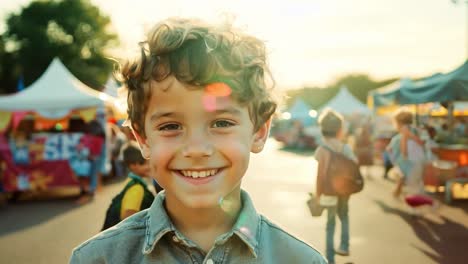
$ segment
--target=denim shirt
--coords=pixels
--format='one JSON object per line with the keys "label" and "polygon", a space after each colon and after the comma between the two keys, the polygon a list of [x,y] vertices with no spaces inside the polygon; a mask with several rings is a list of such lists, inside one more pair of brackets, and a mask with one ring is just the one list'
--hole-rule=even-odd
{"label": "denim shirt", "polygon": [[167,214],[164,205],[165,191],[158,194],[150,208],[131,216],[115,226],[98,234],[74,249],[70,262],[74,264],[85,263],[191,263],[205,264],[238,263],[266,263],[271,264],[296,263],[327,263],[324,257],[314,248],[292,236],[257,213],[248,194],[242,190],[241,197],[243,206],[234,226],[229,232],[218,237],[210,251],[206,253],[198,246],[183,235],[175,228]]}

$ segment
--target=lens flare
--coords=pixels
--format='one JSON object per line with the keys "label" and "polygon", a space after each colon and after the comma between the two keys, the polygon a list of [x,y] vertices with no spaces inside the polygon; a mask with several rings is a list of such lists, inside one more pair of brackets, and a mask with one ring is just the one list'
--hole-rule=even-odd
{"label": "lens flare", "polygon": [[227,84],[220,82],[215,82],[217,83],[212,83],[207,85],[205,88],[205,93],[202,100],[203,105],[206,111],[207,111],[211,112],[216,110],[217,106],[217,101],[227,97],[231,95],[232,91],[232,89]]}
{"label": "lens flare", "polygon": [[225,199],[224,197],[220,197],[218,203],[221,209],[227,214],[231,216],[235,216],[236,212],[236,205],[233,199]]}

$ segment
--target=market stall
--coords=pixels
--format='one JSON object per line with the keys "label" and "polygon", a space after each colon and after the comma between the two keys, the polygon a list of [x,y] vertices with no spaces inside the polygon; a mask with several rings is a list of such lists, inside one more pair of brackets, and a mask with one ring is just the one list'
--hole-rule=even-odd
{"label": "market stall", "polygon": [[38,80],[18,93],[0,97],[0,161],[0,165],[3,175],[2,180],[3,190],[8,191],[41,190],[61,186],[77,185],[76,177],[80,169],[86,168],[86,161],[104,146],[105,137],[98,140],[97,135],[89,134],[85,127],[92,122],[99,123],[104,127],[106,123],[106,106],[112,106],[114,99],[110,96],[92,89],[88,87],[73,76],[56,57]]}
{"label": "market stall", "polygon": [[[378,89],[369,93],[368,100],[369,106],[374,109],[374,112],[380,114],[391,111],[402,105],[412,105],[415,113],[420,114],[420,104],[433,103],[440,103],[444,108],[438,109],[439,116],[443,116],[443,120],[438,120],[436,129],[427,123],[424,125],[433,129],[437,136],[433,139],[436,141],[431,147],[432,151],[440,162],[431,164],[452,164],[449,169],[436,168],[432,171],[440,172],[445,170],[444,175],[439,175],[440,180],[430,181],[446,187],[447,202],[451,199],[451,185],[456,182],[462,183],[466,182],[468,164],[466,161],[468,153],[468,135],[465,128],[460,129],[456,128],[456,120],[463,126],[466,126],[466,122],[462,112],[457,109],[457,105],[465,105],[468,100],[468,60],[463,65],[448,73],[444,74],[439,73],[428,77],[417,80],[412,80],[404,79],[384,87]],[[427,119],[433,118],[433,114],[429,113]],[[454,117],[461,114],[461,119],[457,120]],[[445,177],[448,170],[450,177]],[[426,178],[435,178],[431,176]]]}

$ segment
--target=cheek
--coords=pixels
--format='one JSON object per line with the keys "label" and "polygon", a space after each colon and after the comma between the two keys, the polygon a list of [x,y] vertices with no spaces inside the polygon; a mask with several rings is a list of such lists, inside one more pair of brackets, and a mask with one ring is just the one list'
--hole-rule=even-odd
{"label": "cheek", "polygon": [[250,155],[251,143],[248,141],[237,138],[237,140],[234,140],[217,142],[217,149],[232,163],[241,167],[247,167],[249,160]]}
{"label": "cheek", "polygon": [[169,146],[165,147],[161,145],[156,145],[152,147],[151,148],[151,154],[150,158],[152,165],[152,166],[163,165],[170,159],[171,155],[174,151],[174,147]]}
{"label": "cheek", "polygon": [[177,149],[176,145],[172,144],[166,144],[162,142],[157,142],[151,143],[150,154],[150,160],[149,160],[152,172],[154,177],[158,180],[161,174],[161,170],[163,170],[168,167],[171,160],[174,156]]}

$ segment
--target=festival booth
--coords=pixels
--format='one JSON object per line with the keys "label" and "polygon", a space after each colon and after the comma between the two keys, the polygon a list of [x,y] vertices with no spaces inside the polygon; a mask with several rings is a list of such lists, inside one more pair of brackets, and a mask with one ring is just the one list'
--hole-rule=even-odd
{"label": "festival booth", "polygon": [[368,105],[372,108],[378,110],[379,108],[399,105],[420,104],[432,102],[443,102],[464,101],[468,101],[468,60],[463,65],[451,72],[444,74],[438,73],[431,76],[414,81],[407,79],[402,80],[370,92],[368,98]]}
{"label": "festival booth", "polygon": [[106,123],[106,107],[111,107],[115,100],[107,94],[91,89],[74,77],[66,68],[59,59],[55,58],[41,77],[28,87],[18,93],[0,97],[0,164],[3,175],[2,180],[3,189],[8,192],[34,190],[42,190],[62,186],[72,186],[78,184],[77,175],[89,173],[91,155],[101,154],[105,140],[105,136],[100,138],[86,130],[87,125],[99,123],[103,128]]}
{"label": "festival booth", "polygon": [[[429,110],[428,111],[431,116],[445,117],[448,116],[449,112],[448,112],[447,108],[443,107],[440,103],[436,102],[437,103],[432,103],[428,106]],[[453,116],[457,117],[460,116],[464,116],[464,117],[468,116],[468,101],[464,101],[466,102],[453,102]]]}
{"label": "festival booth", "polygon": [[[439,103],[446,106],[446,118],[448,123],[452,123],[454,115],[456,111],[455,105],[468,101],[468,60],[463,65],[448,73],[444,74],[439,73],[428,77],[413,81],[408,80],[397,82],[370,92],[368,98],[368,105],[373,108],[376,113],[382,113],[381,108],[389,112],[401,105],[414,105],[415,113],[419,114],[419,109],[418,105],[428,103]],[[442,185],[446,187],[447,202],[451,200],[451,187],[454,182],[463,182],[468,181],[468,145],[465,141],[467,136],[466,134],[457,139],[454,134],[446,137],[451,142],[438,142],[432,146],[432,152],[437,155],[440,162],[433,164],[439,172],[426,175],[426,182],[436,186]],[[443,172],[444,176],[441,178],[435,177]],[[439,108],[439,112],[443,111]],[[446,131],[453,133],[453,131]]]}

